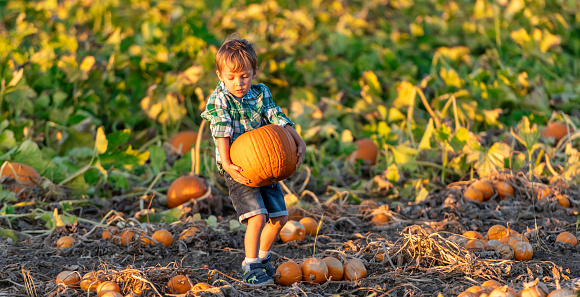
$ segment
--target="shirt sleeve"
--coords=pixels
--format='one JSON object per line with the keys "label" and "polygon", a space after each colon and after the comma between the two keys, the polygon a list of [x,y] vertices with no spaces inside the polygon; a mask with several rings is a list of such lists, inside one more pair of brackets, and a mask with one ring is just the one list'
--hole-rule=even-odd
{"label": "shirt sleeve", "polygon": [[201,115],[204,119],[210,122],[210,128],[212,137],[217,138],[231,137],[233,132],[232,123],[231,117],[228,110],[227,99],[223,93],[218,92],[214,92],[210,97],[206,105],[206,109]]}
{"label": "shirt sleeve", "polygon": [[277,125],[283,127],[287,124],[294,126],[294,123],[282,112],[281,108],[275,105],[273,101],[272,95],[267,86],[263,84],[259,84],[262,90],[263,98],[262,97],[263,103],[263,116],[268,119],[269,123]]}

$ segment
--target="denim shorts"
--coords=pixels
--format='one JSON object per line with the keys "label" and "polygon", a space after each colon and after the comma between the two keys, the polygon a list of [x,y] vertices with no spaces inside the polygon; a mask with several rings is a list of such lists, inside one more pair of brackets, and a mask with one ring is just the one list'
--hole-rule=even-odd
{"label": "denim shorts", "polygon": [[224,178],[229,190],[229,194],[233,205],[239,217],[239,223],[246,224],[248,218],[262,214],[266,214],[268,218],[287,216],[288,212],[285,205],[284,196],[278,183],[260,187],[251,187],[237,182],[226,172],[224,172]]}

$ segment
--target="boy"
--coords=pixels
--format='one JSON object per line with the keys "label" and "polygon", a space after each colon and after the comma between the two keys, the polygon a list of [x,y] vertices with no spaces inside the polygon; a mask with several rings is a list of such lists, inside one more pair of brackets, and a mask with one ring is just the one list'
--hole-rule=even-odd
{"label": "boy", "polygon": [[210,127],[216,148],[216,160],[220,171],[224,176],[232,203],[239,217],[240,222],[247,225],[244,242],[245,250],[245,259],[242,263],[244,283],[253,286],[272,284],[275,269],[270,262],[270,250],[276,237],[288,219],[284,198],[278,183],[258,188],[246,186],[249,180],[240,173],[244,170],[230,161],[230,146],[241,134],[268,124],[275,124],[283,127],[289,131],[296,142],[298,159],[296,169],[301,165],[306,147],[304,142],[293,128],[293,124],[273,102],[269,89],[263,84],[251,84],[257,73],[257,56],[251,43],[244,39],[233,38],[226,41],[219,50],[215,59],[217,69],[216,73],[220,82],[208,100],[202,117],[210,122]]}

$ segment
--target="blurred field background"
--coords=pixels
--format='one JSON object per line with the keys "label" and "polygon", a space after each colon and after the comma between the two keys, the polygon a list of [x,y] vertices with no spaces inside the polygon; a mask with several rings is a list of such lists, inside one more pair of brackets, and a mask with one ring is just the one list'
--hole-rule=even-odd
{"label": "blurred field background", "polygon": [[[235,32],[254,43],[259,55],[259,81],[269,86],[278,105],[282,106],[309,147],[305,163],[312,171],[318,190],[330,184],[357,189],[362,181],[341,179],[342,162],[356,147],[352,141],[370,137],[380,148],[378,161],[369,174],[385,172],[398,187],[397,196],[412,199],[426,196],[436,183],[443,184],[478,174],[484,176],[506,169],[517,170],[534,161],[534,174],[540,178],[556,177],[569,183],[578,181],[578,135],[580,96],[580,4],[573,0],[479,0],[475,1],[395,0],[341,1],[335,0],[199,1],[88,0],[62,1],[0,1],[0,160],[29,164],[49,180],[41,187],[44,194],[52,192],[51,185],[67,186],[69,196],[96,195],[106,198],[129,193],[136,187],[158,188],[158,182],[168,182],[191,170],[190,155],[168,161],[167,139],[180,130],[198,130],[205,101],[217,83],[213,55],[227,36]],[[213,160],[213,143],[204,137],[200,173],[215,184],[217,172]],[[541,137],[540,130],[550,122],[567,123],[565,142]],[[361,176],[365,171],[355,168],[348,172]]]}

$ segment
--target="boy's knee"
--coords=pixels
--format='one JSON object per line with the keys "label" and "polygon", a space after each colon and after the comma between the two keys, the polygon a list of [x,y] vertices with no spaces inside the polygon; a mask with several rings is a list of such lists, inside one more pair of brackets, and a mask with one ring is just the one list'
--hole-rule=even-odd
{"label": "boy's knee", "polygon": [[249,218],[248,220],[248,224],[252,223],[253,224],[258,224],[261,226],[265,225],[266,221],[266,215],[264,214],[260,214]]}

